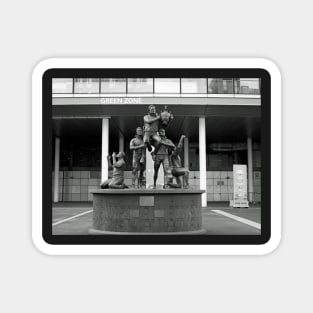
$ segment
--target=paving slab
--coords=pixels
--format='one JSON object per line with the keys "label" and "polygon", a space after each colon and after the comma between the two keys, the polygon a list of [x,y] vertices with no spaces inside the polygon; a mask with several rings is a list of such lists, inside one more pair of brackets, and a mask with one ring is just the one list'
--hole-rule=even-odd
{"label": "paving slab", "polygon": [[[261,230],[224,216],[212,211],[213,210],[222,210],[228,213],[259,223],[260,223],[261,212],[260,207],[256,206],[248,209],[232,209],[225,205],[215,204],[202,209],[202,223],[207,235],[259,235]],[[86,214],[53,226],[53,235],[88,235],[88,231],[92,226],[92,220],[93,214],[90,212]],[[53,205],[53,223],[64,220],[65,219],[92,210],[92,203],[86,202],[88,203],[60,203],[56,205]]]}

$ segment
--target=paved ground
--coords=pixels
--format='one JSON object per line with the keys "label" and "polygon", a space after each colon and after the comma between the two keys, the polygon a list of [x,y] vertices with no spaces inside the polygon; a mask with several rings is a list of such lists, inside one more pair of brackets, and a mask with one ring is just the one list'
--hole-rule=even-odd
{"label": "paved ground", "polygon": [[[223,203],[208,203],[208,207],[203,208],[203,228],[206,229],[208,235],[256,235],[260,234],[261,212],[259,204],[246,209],[237,209],[229,208],[229,204],[225,202]],[[92,228],[92,203],[58,203],[53,206],[53,235],[83,235],[88,234],[88,229]]]}

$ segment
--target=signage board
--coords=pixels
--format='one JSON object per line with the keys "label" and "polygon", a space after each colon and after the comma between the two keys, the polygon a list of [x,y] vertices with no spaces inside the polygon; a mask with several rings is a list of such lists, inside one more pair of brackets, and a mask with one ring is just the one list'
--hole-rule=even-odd
{"label": "signage board", "polygon": [[247,184],[247,165],[241,165],[235,164],[237,165],[233,165],[233,199],[232,203],[233,207],[249,207],[248,199]]}
{"label": "signage board", "polygon": [[135,98],[117,97],[112,97],[110,98],[100,98],[100,103],[103,104],[140,104],[142,103],[141,98]]}

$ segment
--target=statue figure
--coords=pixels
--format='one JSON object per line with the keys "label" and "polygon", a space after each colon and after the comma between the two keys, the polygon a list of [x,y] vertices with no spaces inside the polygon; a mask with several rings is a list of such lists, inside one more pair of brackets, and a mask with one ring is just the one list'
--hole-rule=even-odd
{"label": "statue figure", "polygon": [[159,143],[161,139],[157,132],[158,132],[159,128],[159,124],[160,116],[156,113],[156,109],[154,105],[153,104],[149,106],[149,114],[144,116],[144,143],[150,153],[152,149],[150,142],[153,141],[156,146]]}
{"label": "statue figure", "polygon": [[[168,185],[173,188],[180,188],[184,187],[185,189],[189,188],[189,172],[187,168],[182,167],[181,159],[179,155],[182,149],[184,137],[185,138],[187,137],[184,135],[182,135],[178,144],[175,150],[173,150],[170,156],[170,162],[172,177],[175,177],[176,181],[176,185],[175,183],[174,185],[172,180],[168,182]],[[182,180],[183,177],[183,182]]]}
{"label": "statue figure", "polygon": [[168,111],[168,109],[167,105],[165,105],[163,110],[161,111],[160,115],[160,119],[161,127],[164,128],[168,127],[169,123],[172,121],[173,117],[172,113]]}
{"label": "statue figure", "polygon": [[175,149],[175,146],[172,141],[166,138],[165,134],[165,130],[161,128],[159,131],[160,139],[159,144],[154,148],[156,149],[152,152],[152,156],[154,163],[154,183],[153,187],[155,190],[156,186],[156,182],[158,177],[158,172],[161,164],[163,165],[164,173],[164,179],[165,181],[164,188],[168,187],[169,176],[171,176],[171,169],[169,163],[169,154],[171,154],[171,149]]}
{"label": "statue figure", "polygon": [[168,111],[167,106],[164,106],[164,109],[162,110],[160,115],[157,114],[155,106],[153,104],[149,106],[149,114],[144,116],[144,142],[150,153],[152,150],[151,143],[155,146],[157,146],[158,145],[160,141],[160,137],[157,132],[158,132],[160,125],[161,124],[163,128],[168,126],[172,119],[173,119],[173,115],[172,113]]}
{"label": "statue figure", "polygon": [[[124,158],[125,158],[125,154],[124,152],[120,152],[116,155],[115,151],[114,153],[113,151],[112,157],[113,165],[112,163],[113,169],[112,178],[110,178],[105,181],[100,185],[101,189],[105,189],[109,188],[116,189],[123,189],[128,187],[124,184],[124,172],[126,168],[126,164]],[[108,156],[108,162],[110,161]]]}
{"label": "statue figure", "polygon": [[[138,188],[146,184],[144,182],[145,160],[145,145],[143,139],[143,132],[141,127],[137,127],[135,136],[130,142],[130,151],[133,151],[132,172],[132,187],[135,188],[136,180],[138,177]],[[138,171],[139,173],[139,178],[138,175]]]}

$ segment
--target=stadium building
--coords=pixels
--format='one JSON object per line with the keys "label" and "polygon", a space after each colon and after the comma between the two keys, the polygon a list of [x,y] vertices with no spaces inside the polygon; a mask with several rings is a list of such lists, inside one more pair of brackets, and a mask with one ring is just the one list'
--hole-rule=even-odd
{"label": "stadium building", "polygon": [[98,188],[101,181],[108,177],[107,155],[123,150],[126,154],[127,170],[125,174],[125,184],[131,185],[132,154],[128,148],[138,126],[143,126],[143,116],[147,114],[149,104],[155,104],[158,113],[166,104],[175,117],[166,131],[166,136],[177,144],[182,133],[187,136],[181,156],[185,167],[189,168],[190,188],[199,188],[207,190],[202,201],[230,201],[233,197],[233,164],[247,164],[248,192],[249,201],[261,202],[261,103],[259,79],[173,78],[99,78],[90,79],[64,78],[55,78],[52,83],[53,145],[53,158],[54,168],[52,185],[54,202],[73,201],[92,201],[92,196],[88,191]]}

